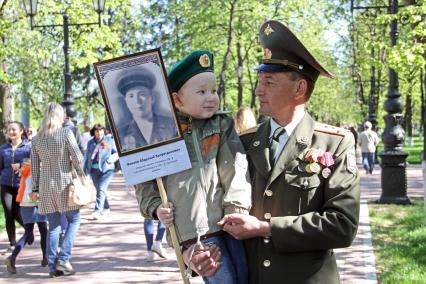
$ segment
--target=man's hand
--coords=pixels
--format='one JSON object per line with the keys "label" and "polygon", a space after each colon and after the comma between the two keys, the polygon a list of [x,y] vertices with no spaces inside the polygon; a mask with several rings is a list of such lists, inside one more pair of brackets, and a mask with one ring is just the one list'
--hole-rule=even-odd
{"label": "man's hand", "polygon": [[165,208],[161,205],[157,208],[156,213],[157,216],[161,223],[162,223],[168,228],[172,226],[173,225],[174,217],[174,212],[173,214],[174,207],[172,203],[169,203],[169,207],[171,208]]}
{"label": "man's hand", "polygon": [[[218,269],[220,265],[220,261],[221,255],[219,248],[215,245],[209,246],[202,244],[194,244],[195,248],[192,258],[191,265],[191,269],[201,276],[206,277],[210,277],[214,275]],[[183,252],[183,259],[188,267],[190,263],[189,257],[193,247],[192,246],[184,251]]]}
{"label": "man's hand", "polygon": [[218,225],[223,226],[223,230],[230,234],[236,239],[240,240],[255,237],[271,237],[271,229],[269,223],[265,221],[261,221],[253,216],[236,213],[232,213],[224,216],[218,223]]}

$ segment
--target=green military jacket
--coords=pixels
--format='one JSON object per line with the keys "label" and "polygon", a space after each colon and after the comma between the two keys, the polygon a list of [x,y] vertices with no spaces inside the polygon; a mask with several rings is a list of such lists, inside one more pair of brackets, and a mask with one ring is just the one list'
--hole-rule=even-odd
{"label": "green military jacket", "polygon": [[[247,214],[251,206],[251,189],[245,150],[234,128],[233,119],[223,114],[216,114],[212,118],[196,120],[183,116],[179,117],[181,128],[190,159],[192,168],[163,178],[168,199],[174,206],[174,221],[180,243],[196,238],[198,233],[202,236],[221,231],[221,227],[216,224],[225,214],[234,213],[243,213]],[[141,213],[146,217],[157,219],[156,210],[161,203],[161,199],[155,181],[152,181],[136,185],[136,196],[138,200]]]}
{"label": "green military jacket", "polygon": [[[269,159],[269,145],[270,121],[263,122],[256,131],[241,136],[247,152],[253,191],[253,205],[250,213],[259,219],[270,222],[272,235],[269,239],[253,238],[245,241],[248,259],[250,283],[263,284],[299,284],[310,283],[327,284],[340,283],[336,262],[333,249],[349,246],[356,235],[359,217],[359,178],[355,160],[354,138],[352,134],[342,129],[314,122],[309,115],[305,114],[304,118],[291,135],[285,147],[278,158],[275,167],[271,167]],[[325,166],[321,165],[318,172],[308,172],[305,167],[310,163],[304,155],[308,149],[321,150],[332,154],[334,164],[323,173]]]}

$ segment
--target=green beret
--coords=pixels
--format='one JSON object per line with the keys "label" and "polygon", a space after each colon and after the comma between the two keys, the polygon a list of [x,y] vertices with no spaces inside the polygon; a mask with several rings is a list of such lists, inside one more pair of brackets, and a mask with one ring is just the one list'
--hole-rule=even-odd
{"label": "green beret", "polygon": [[172,93],[173,92],[177,92],[185,83],[187,81],[194,76],[200,73],[207,72],[214,72],[214,68],[213,55],[209,51],[205,50],[196,50],[191,53],[183,59],[172,66],[168,73],[168,77]]}
{"label": "green beret", "polygon": [[291,31],[283,24],[277,21],[267,21],[261,27],[259,36],[261,44],[264,49],[264,54],[261,65],[256,68],[258,71],[269,72],[278,72],[288,70],[293,70],[302,74],[314,82],[316,81],[319,75],[322,75],[334,79],[334,75],[321,66],[318,62],[307,49]]}
{"label": "green beret", "polygon": [[123,96],[125,96],[128,90],[135,87],[139,86],[143,86],[149,89],[153,89],[155,85],[156,81],[156,79],[153,73],[147,69],[145,68],[139,68],[138,70],[125,74],[119,79],[117,87]]}

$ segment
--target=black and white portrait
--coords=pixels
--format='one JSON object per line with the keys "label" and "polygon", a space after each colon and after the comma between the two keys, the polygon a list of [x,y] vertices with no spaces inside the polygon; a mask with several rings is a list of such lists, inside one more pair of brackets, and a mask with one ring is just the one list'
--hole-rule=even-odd
{"label": "black and white portrait", "polygon": [[169,93],[163,64],[158,49],[101,62],[94,64],[96,72],[115,140],[121,154],[132,153],[137,150],[167,142],[175,141],[181,138],[171,98]]}

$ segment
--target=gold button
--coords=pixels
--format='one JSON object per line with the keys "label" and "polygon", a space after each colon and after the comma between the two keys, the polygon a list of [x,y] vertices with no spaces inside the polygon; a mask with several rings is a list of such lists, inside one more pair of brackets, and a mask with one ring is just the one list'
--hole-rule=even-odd
{"label": "gold button", "polygon": [[265,267],[269,267],[271,264],[270,260],[265,260],[263,263],[263,264]]}
{"label": "gold button", "polygon": [[264,240],[264,244],[265,242],[266,244],[270,242],[270,239],[268,238],[264,238],[263,242]]}
{"label": "gold button", "polygon": [[264,218],[268,220],[271,219],[271,214],[269,213],[265,213],[264,216]]}
{"label": "gold button", "polygon": [[265,192],[266,196],[270,197],[270,196],[274,195],[273,194],[272,190],[266,190]]}

